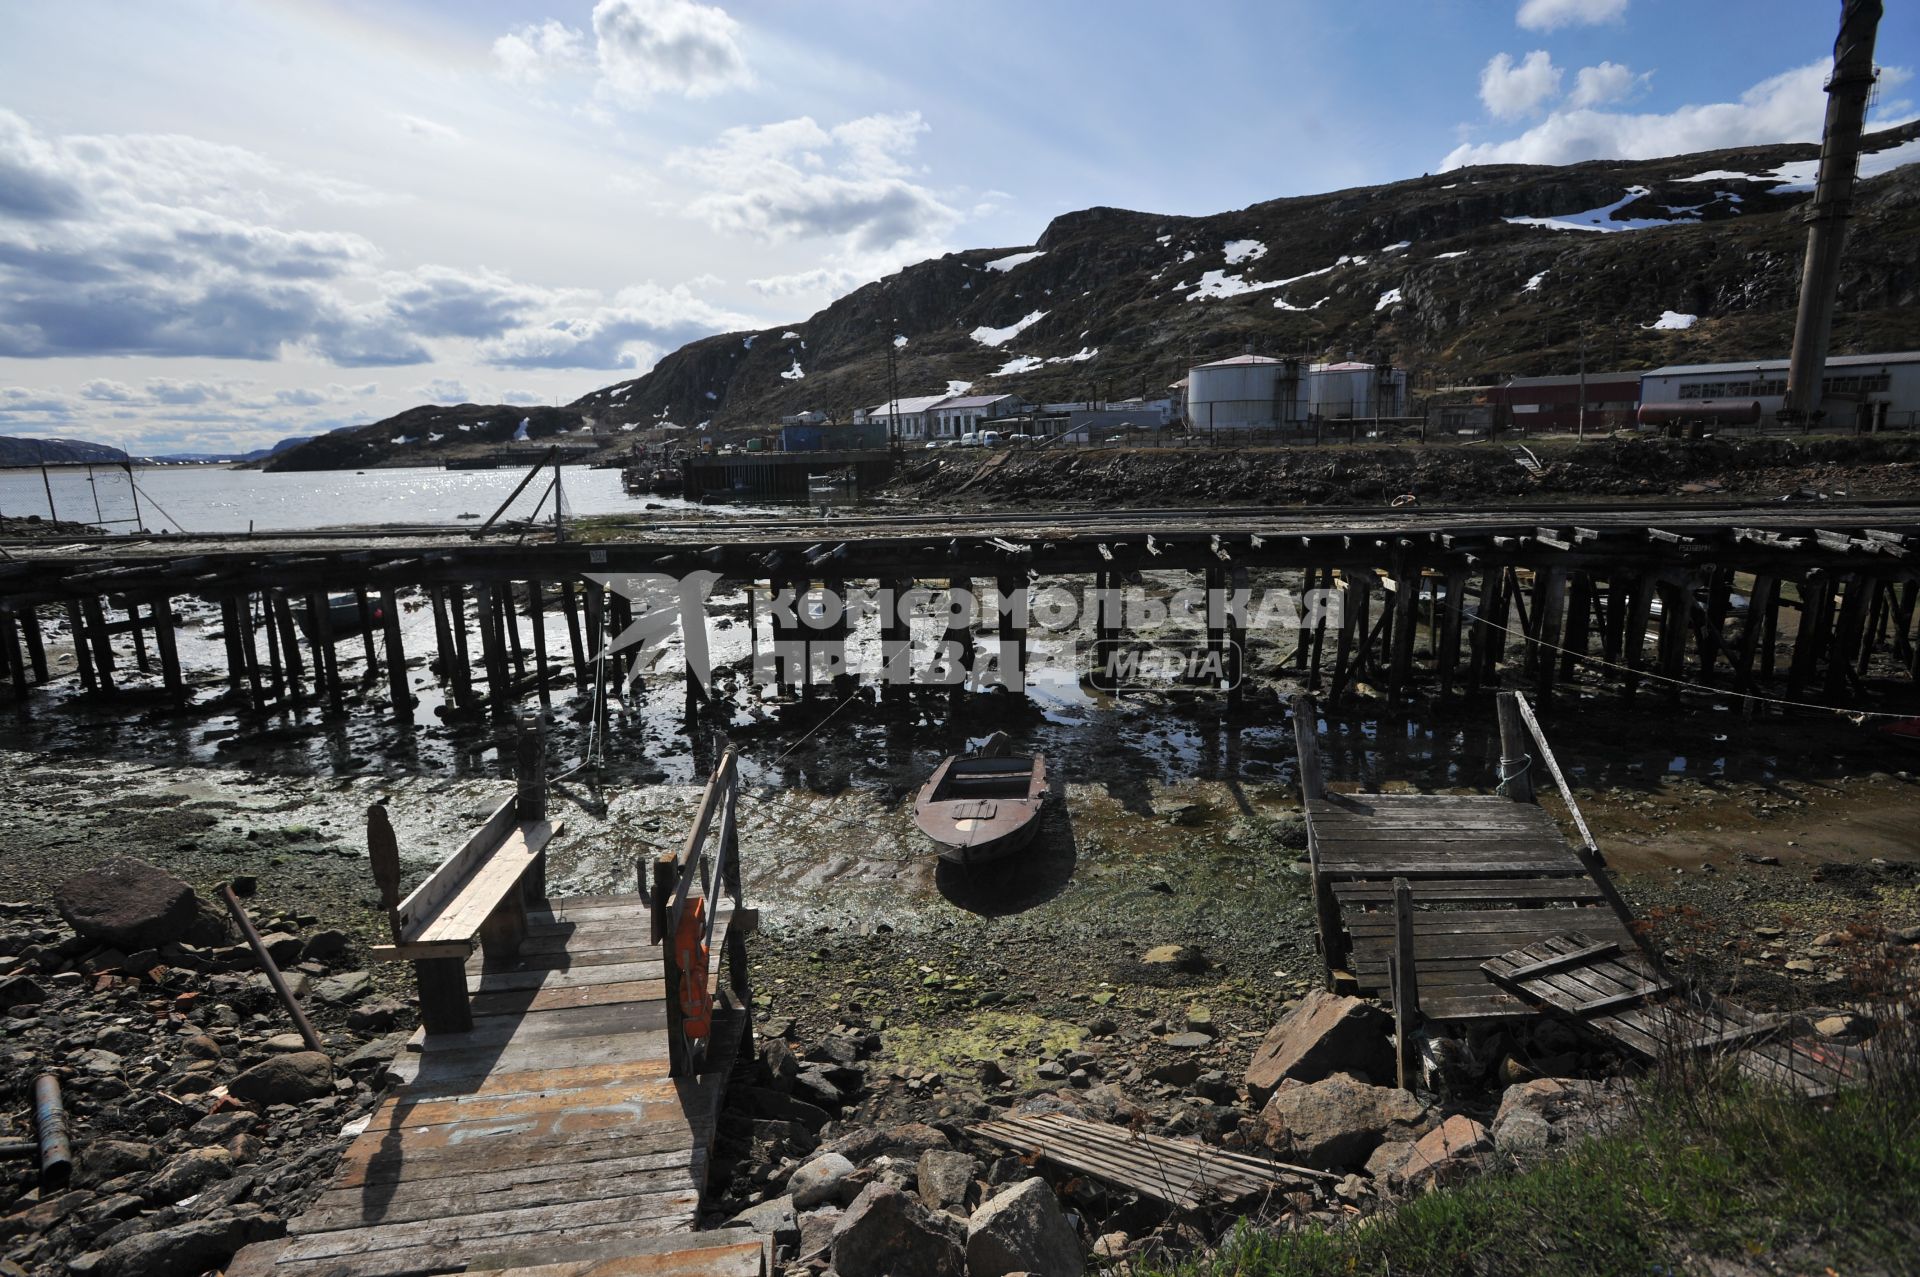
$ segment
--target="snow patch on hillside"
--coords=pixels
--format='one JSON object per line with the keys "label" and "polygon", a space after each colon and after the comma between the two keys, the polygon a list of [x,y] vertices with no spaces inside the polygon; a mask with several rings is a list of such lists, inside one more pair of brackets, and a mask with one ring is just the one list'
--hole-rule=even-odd
{"label": "snow patch on hillside", "polygon": [[1003,328],[995,328],[984,326],[978,327],[971,332],[972,339],[981,344],[993,347],[1001,346],[1018,334],[1042,319],[1048,312],[1040,310],[1035,310],[1013,324]]}
{"label": "snow patch on hillside", "polygon": [[1225,261],[1229,265],[1237,265],[1254,261],[1266,255],[1268,247],[1260,241],[1249,239],[1227,241],[1224,246]]}
{"label": "snow patch on hillside", "polygon": [[1607,233],[1649,229],[1675,225],[1693,225],[1698,218],[1665,219],[1649,218],[1618,219],[1613,216],[1619,209],[1651,193],[1648,187],[1634,186],[1621,199],[1602,207],[1577,213],[1544,217],[1522,216],[1503,218],[1509,224],[1539,226],[1554,230],[1590,231]]}
{"label": "snow patch on hillside", "polygon": [[1010,271],[1019,266],[1044,256],[1046,250],[1035,250],[1011,255],[990,261],[985,264],[988,269],[1003,272]]}
{"label": "snow patch on hillside", "polygon": [[1698,319],[1697,315],[1668,310],[1663,312],[1662,316],[1651,324],[1642,327],[1658,330],[1684,330],[1690,328]]}

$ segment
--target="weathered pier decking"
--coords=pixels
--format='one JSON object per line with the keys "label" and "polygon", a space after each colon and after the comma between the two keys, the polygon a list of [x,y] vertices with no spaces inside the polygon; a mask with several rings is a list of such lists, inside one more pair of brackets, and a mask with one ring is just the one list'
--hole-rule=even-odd
{"label": "weathered pier decking", "polygon": [[[47,662],[45,622],[60,616],[74,638],[74,675],[95,698],[112,698],[127,667],[149,668],[176,702],[193,698],[176,653],[174,600],[193,596],[221,607],[228,699],[255,713],[307,707],[331,718],[348,712],[345,652],[363,650],[367,680],[353,699],[407,723],[415,706],[401,607],[430,608],[434,653],[429,669],[445,690],[449,713],[511,717],[522,702],[570,679],[583,692],[620,681],[628,655],[595,660],[604,640],[632,621],[632,603],[590,575],[708,571],[755,592],[963,583],[981,595],[982,613],[947,633],[1020,666],[1026,660],[1029,615],[988,602],[1047,581],[1100,598],[1096,626],[1103,641],[1132,642],[1116,599],[1123,588],[1172,573],[1226,597],[1275,589],[1336,591],[1344,606],[1304,630],[1260,631],[1230,608],[1206,617],[1205,644],[1221,654],[1229,685],[1244,668],[1290,674],[1334,700],[1366,684],[1398,702],[1416,693],[1446,696],[1522,682],[1543,702],[1575,669],[1624,691],[1677,696],[1684,685],[1844,705],[1874,694],[1870,674],[1911,686],[1919,671],[1920,509],[1908,502],[1839,506],[1518,506],[1501,509],[1175,510],[703,520],[636,524],[607,544],[548,543],[549,532],[522,528],[476,540],[442,530],[263,537],[127,538],[9,545],[0,569],[0,660],[15,709],[31,710],[34,688],[59,676]],[[835,609],[775,625],[774,642],[844,643],[844,621]],[[336,645],[328,597],[344,597],[355,635]],[[550,641],[544,617],[564,614],[565,638]],[[316,618],[304,636],[293,618],[303,609]]]}
{"label": "weathered pier decking", "polygon": [[[397,940],[382,956],[413,962],[420,977],[423,1028],[391,1070],[399,1080],[346,1151],[328,1189],[290,1225],[288,1238],[251,1249],[233,1271],[259,1277],[395,1277],[446,1272],[761,1277],[764,1240],[735,1231],[695,1234],[726,1077],[750,1028],[742,938],[754,915],[740,906],[733,757],[717,768],[684,851],[639,868],[651,893],[530,899],[532,862],[514,844],[542,822],[513,823],[514,803],[532,801],[528,786],[401,906],[388,904]],[[369,825],[376,869],[390,852],[391,833],[382,813]],[[723,955],[729,958],[731,988],[716,997]]]}

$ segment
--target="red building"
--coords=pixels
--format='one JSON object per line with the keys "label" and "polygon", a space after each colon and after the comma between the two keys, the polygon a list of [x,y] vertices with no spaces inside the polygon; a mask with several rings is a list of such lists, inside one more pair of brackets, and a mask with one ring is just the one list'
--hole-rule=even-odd
{"label": "red building", "polygon": [[[1581,376],[1516,377],[1492,389],[1488,399],[1502,428],[1530,433],[1574,433],[1580,424]],[[1640,373],[1596,372],[1585,374],[1586,400],[1585,429],[1592,433],[1634,427],[1640,394]]]}

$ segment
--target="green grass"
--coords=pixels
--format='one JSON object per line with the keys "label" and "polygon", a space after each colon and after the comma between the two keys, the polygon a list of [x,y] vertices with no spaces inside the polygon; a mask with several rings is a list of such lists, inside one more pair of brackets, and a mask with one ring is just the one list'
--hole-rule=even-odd
{"label": "green grass", "polygon": [[1920,1089],[1911,1073],[1822,1103],[1789,1097],[1723,1075],[1652,1078],[1640,1090],[1633,1130],[1590,1140],[1527,1170],[1498,1172],[1421,1197],[1346,1230],[1271,1231],[1243,1221],[1211,1256],[1156,1271],[1186,1277],[1273,1277],[1461,1275],[1586,1275],[1682,1272],[1689,1257],[1704,1255],[1780,1265],[1789,1272],[1920,1272]]}

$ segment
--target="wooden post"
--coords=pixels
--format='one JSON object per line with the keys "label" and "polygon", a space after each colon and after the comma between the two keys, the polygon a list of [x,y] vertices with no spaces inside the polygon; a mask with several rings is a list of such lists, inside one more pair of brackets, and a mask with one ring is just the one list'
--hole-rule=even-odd
{"label": "wooden post", "polygon": [[[1295,647],[1292,656],[1292,663],[1295,669],[1309,671],[1309,685],[1314,686],[1313,674],[1310,663],[1310,647],[1304,635],[1297,635]],[[1324,575],[1318,574],[1315,568],[1307,567],[1302,574],[1301,599],[1314,588],[1317,574],[1324,581],[1331,577],[1332,569],[1326,569]],[[1215,571],[1209,568],[1208,575],[1209,588],[1211,591]],[[1210,628],[1209,639],[1211,645],[1213,638]]]}
{"label": "wooden post", "polygon": [[312,628],[311,640],[314,654],[315,679],[324,691],[328,716],[344,715],[344,694],[338,667],[338,657],[333,639],[330,602],[324,590],[310,592],[308,599]]}
{"label": "wooden post", "polygon": [[525,675],[524,650],[520,639],[516,609],[514,605],[514,591],[511,581],[501,582],[495,594],[495,604],[497,611],[497,623],[504,648],[510,660],[514,687],[516,692]]}
{"label": "wooden post", "polygon": [[1664,694],[1671,703],[1678,703],[1684,671],[1686,639],[1691,626],[1693,597],[1688,585],[1663,582],[1659,587],[1663,603],[1659,639],[1660,660]]}
{"label": "wooden post", "polygon": [[227,596],[220,599],[223,642],[226,654],[229,691],[239,693],[245,685],[246,662],[240,641],[240,627],[238,600],[233,596]]}
{"label": "wooden post", "polygon": [[1534,634],[1536,690],[1543,703],[1550,700],[1560,655],[1559,651],[1567,574],[1564,569],[1552,568],[1536,576]]}
{"label": "wooden post", "polygon": [[[49,672],[39,620],[37,607],[30,605],[18,615],[29,658],[36,683],[43,684],[49,681]],[[1907,616],[1911,616],[1911,605],[1909,601]],[[1904,622],[1901,629],[1904,635]]]}
{"label": "wooden post", "polygon": [[1853,667],[1854,655],[1862,641],[1873,584],[1870,578],[1856,572],[1846,576],[1834,640],[1829,649],[1825,693],[1828,699],[1841,699],[1848,693],[1847,681]]}
{"label": "wooden post", "polygon": [[1364,570],[1352,572],[1342,569],[1343,601],[1341,623],[1336,644],[1336,661],[1330,692],[1330,700],[1337,701],[1353,676],[1356,663],[1356,636],[1363,642],[1368,628],[1370,574]]}
{"label": "wooden post", "polygon": [[80,605],[78,599],[70,599],[65,603],[77,671],[84,690],[90,694],[96,689],[96,681],[87,644],[87,638]]}
{"label": "wooden post", "polygon": [[1700,672],[1703,679],[1710,681],[1719,655],[1725,646],[1724,639],[1725,622],[1731,603],[1733,571],[1730,567],[1716,566],[1711,572],[1700,646]]}
{"label": "wooden post", "polygon": [[1777,658],[1778,624],[1781,601],[1776,577],[1768,594],[1764,611],[1759,660],[1759,678],[1770,684],[1775,678]]}
{"label": "wooden post", "polygon": [[162,596],[153,607],[154,632],[165,689],[176,704],[182,704],[188,699],[178,658],[171,597]]}
{"label": "wooden post", "polygon": [[[557,584],[567,625],[576,689],[583,695],[589,692],[588,654],[584,647],[575,582],[569,579],[564,579]],[[749,587],[748,595],[751,624],[752,593]]]}
{"label": "wooden post", "polygon": [[457,704],[463,708],[471,707],[474,700],[472,685],[473,663],[470,648],[464,602],[464,587],[457,582],[446,586],[446,597],[455,653],[457,657],[454,667],[453,682]]}
{"label": "wooden post", "polygon": [[27,708],[29,691],[28,670],[26,659],[20,647],[15,620],[11,613],[0,611],[0,663],[11,677],[13,694],[18,708],[23,711]]}
{"label": "wooden post", "polygon": [[1393,886],[1396,943],[1391,964],[1391,988],[1395,1032],[1396,1080],[1399,1089],[1412,1091],[1418,1075],[1418,1056],[1414,1048],[1413,1033],[1419,1015],[1417,965],[1415,952],[1414,915],[1411,887],[1407,878],[1394,878]]}
{"label": "wooden post", "polygon": [[413,721],[414,698],[411,693],[402,633],[401,615],[395,587],[389,583],[381,589],[381,606],[391,711],[397,720],[409,723]]}
{"label": "wooden post", "polygon": [[[275,992],[285,1006],[308,1050],[324,1054],[325,1047],[252,923],[230,884],[221,884],[220,895],[262,968]],[[464,974],[461,986],[464,992]]]}
{"label": "wooden post", "polygon": [[1440,693],[1443,697],[1451,694],[1460,654],[1466,572],[1459,568],[1449,568],[1445,576],[1436,661]]}
{"label": "wooden post", "polygon": [[365,585],[357,584],[354,589],[363,646],[365,669],[365,677],[370,678],[377,677],[380,668],[376,655],[374,635],[375,623],[368,591]]}
{"label": "wooden post", "polygon": [[1870,583],[1872,606],[1863,641],[1859,645],[1855,673],[1862,679],[1868,674],[1872,656],[1883,641],[1890,608],[1892,589],[1891,583],[1875,578]]}
{"label": "wooden post", "polygon": [[1475,692],[1481,684],[1498,684],[1498,665],[1504,650],[1505,634],[1504,627],[1509,609],[1505,593],[1505,572],[1500,566],[1488,563],[1483,572],[1480,599],[1476,617],[1475,634],[1478,646],[1470,685]]}
{"label": "wooden post", "polygon": [[98,595],[88,594],[82,598],[82,606],[87,618],[87,628],[91,638],[95,671],[102,692],[111,693],[115,691],[113,678],[114,660],[102,604]]}
{"label": "wooden post", "polygon": [[437,674],[442,689],[450,693],[453,686],[453,675],[457,657],[453,650],[451,630],[446,617],[445,604],[440,586],[430,583],[422,587],[431,615],[434,631]]}
{"label": "wooden post", "polygon": [[544,594],[542,582],[530,579],[527,583],[527,613],[533,640],[538,699],[543,707],[551,707],[551,695],[548,684],[548,664],[547,641],[544,619]]}
{"label": "wooden post", "polygon": [[882,676],[882,696],[895,698],[909,691],[907,680],[911,672],[911,628],[907,605],[908,596],[914,587],[913,578],[882,578],[877,583],[887,606],[879,621],[883,667]]}
{"label": "wooden post", "polygon": [[417,960],[413,963],[419,992],[421,1024],[428,1034],[446,1034],[466,1032],[472,1029],[473,1022],[467,987],[466,962],[456,957]]}
{"label": "wooden post", "polygon": [[[1910,637],[1917,602],[1920,602],[1920,580],[1909,579],[1901,585],[1897,600],[1892,606],[1893,654],[1896,661],[1910,662],[1914,655],[1914,646]],[[37,636],[37,626],[29,625],[28,630],[30,647]],[[44,682],[44,671],[39,675]],[[36,665],[37,671],[43,668]]]}
{"label": "wooden post", "polygon": [[1534,750],[1518,701],[1518,692],[1499,692],[1496,701],[1501,748],[1500,767],[1501,792],[1514,802],[1530,803],[1535,801],[1532,767]]}
{"label": "wooden post", "polygon": [[260,595],[261,615],[267,641],[267,651],[269,686],[269,694],[274,701],[279,702],[283,700],[286,690],[278,628],[273,608],[273,598],[270,591],[262,591]]}
{"label": "wooden post", "polygon": [[[1322,684],[1322,668],[1327,627],[1326,610],[1323,606],[1316,622],[1312,638],[1308,685],[1311,690],[1318,690]],[[1330,568],[1321,574],[1321,589],[1328,600],[1339,599],[1344,603],[1344,591],[1336,592],[1334,570]],[[1243,568],[1236,569],[1236,581],[1247,571]],[[1243,629],[1241,637],[1244,650],[1245,634]],[[1243,649],[1242,660],[1244,664],[1245,654]]]}
{"label": "wooden post", "polygon": [[1561,678],[1571,677],[1576,671],[1580,659],[1588,653],[1594,595],[1592,576],[1587,571],[1575,571],[1571,577],[1567,617],[1562,644],[1565,650],[1559,654],[1559,673]]}
{"label": "wooden post", "polygon": [[499,616],[491,585],[477,582],[474,587],[477,619],[479,624],[488,686],[487,700],[491,714],[497,720],[507,718],[513,698],[507,659],[504,652],[498,624]]}
{"label": "wooden post", "polygon": [[1630,699],[1638,689],[1640,672],[1644,670],[1645,635],[1651,610],[1651,602],[1657,587],[1656,578],[1651,574],[1644,574],[1634,583],[1631,599],[1627,607],[1622,636],[1622,655],[1629,672],[1625,675],[1624,693]]}
{"label": "wooden post", "polygon": [[390,936],[397,945],[402,939],[399,915],[401,870],[396,839],[384,804],[376,802],[370,805],[367,812],[369,861],[379,895],[380,907],[387,916]]}
{"label": "wooden post", "polygon": [[291,605],[284,591],[275,590],[270,597],[273,615],[277,625],[291,694],[296,703],[305,700],[303,681],[305,671],[299,647],[296,627],[291,610]]}
{"label": "wooden post", "polygon": [[[547,764],[543,720],[537,712],[520,716],[516,744],[516,816],[521,823],[543,821],[547,818]],[[545,900],[546,854],[543,847],[522,878],[523,899],[529,906]]]}
{"label": "wooden post", "polygon": [[[966,672],[960,684],[955,684],[955,691],[964,685],[970,685],[974,661],[973,642],[973,612],[971,607],[964,618],[954,618],[950,612],[945,638],[946,643],[958,647],[960,664]],[[955,576],[950,579],[950,587],[956,596],[963,594],[968,598],[972,599],[973,579],[967,576]]]}
{"label": "wooden post", "polygon": [[1799,590],[1801,605],[1796,634],[1789,665],[1787,695],[1796,700],[1803,696],[1815,669],[1828,624],[1836,583],[1826,572],[1817,569],[1808,573]]}
{"label": "wooden post", "polygon": [[[1023,595],[1027,582],[1023,573],[1002,573],[995,580],[999,605],[998,612],[999,666],[1002,678],[1024,697],[1028,615],[1026,602]],[[1017,608],[1011,605],[1016,598],[1020,600]]]}
{"label": "wooden post", "polygon": [[1774,610],[1778,579],[1764,574],[1755,577],[1735,660],[1735,686],[1737,690],[1749,690],[1753,685],[1753,668],[1761,637],[1766,628],[1767,617]]}
{"label": "wooden post", "polygon": [[1328,988],[1332,988],[1337,982],[1334,971],[1342,969],[1345,960],[1340,919],[1331,884],[1321,876],[1318,860],[1317,838],[1312,817],[1312,805],[1325,798],[1326,792],[1317,743],[1317,707],[1311,695],[1297,694],[1289,699],[1302,799],[1302,810],[1307,824],[1309,864],[1315,903],[1319,947],[1328,970]]}
{"label": "wooden post", "polygon": [[133,640],[136,668],[142,673],[150,673],[150,667],[143,629],[140,617],[139,606],[137,602],[129,600],[126,609],[128,620],[128,628]]}
{"label": "wooden post", "polygon": [[1390,699],[1399,701],[1411,680],[1412,659],[1418,624],[1418,606],[1422,577],[1420,566],[1411,553],[1403,552],[1396,557],[1394,569],[1396,587],[1393,608],[1392,648],[1388,682]]}
{"label": "wooden post", "polygon": [[[1239,704],[1244,683],[1248,636],[1245,615],[1229,605],[1227,612],[1227,672],[1229,679],[1229,704],[1235,706]],[[1228,571],[1229,604],[1236,598],[1245,600],[1249,607],[1252,601],[1248,568],[1236,565]],[[1315,640],[1313,678],[1318,677],[1319,633],[1325,632],[1322,624]]]}
{"label": "wooden post", "polygon": [[243,593],[234,600],[234,613],[238,627],[238,647],[243,663],[249,697],[256,711],[264,711],[266,700],[261,676],[257,642],[254,634],[251,596]]}

